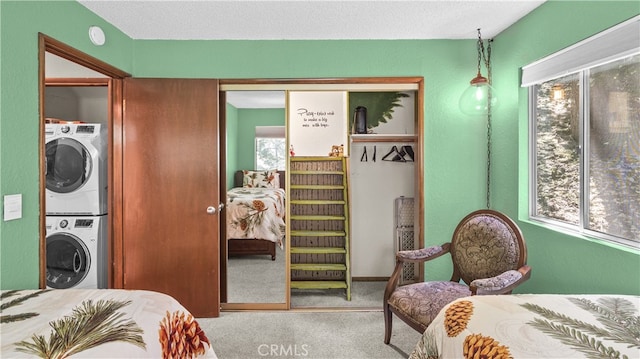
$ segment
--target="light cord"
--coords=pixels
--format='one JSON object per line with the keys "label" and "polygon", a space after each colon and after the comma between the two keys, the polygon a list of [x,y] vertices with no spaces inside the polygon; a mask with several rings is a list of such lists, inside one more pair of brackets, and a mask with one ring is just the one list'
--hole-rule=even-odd
{"label": "light cord", "polygon": [[[486,207],[490,209],[491,201],[491,170],[492,148],[492,113],[491,108],[492,96],[491,87],[489,87],[487,102],[487,169],[486,192]],[[477,44],[478,56],[478,73],[480,73],[480,64],[482,59],[487,69],[487,80],[490,86],[492,83],[491,54],[491,46],[494,39],[489,39],[487,42],[486,55],[485,52],[485,48],[480,29],[478,29],[478,40]]]}

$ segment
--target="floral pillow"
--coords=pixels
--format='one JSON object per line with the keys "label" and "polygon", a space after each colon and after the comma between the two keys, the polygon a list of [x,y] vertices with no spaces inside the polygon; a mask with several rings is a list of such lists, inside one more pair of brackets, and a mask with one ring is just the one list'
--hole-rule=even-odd
{"label": "floral pillow", "polygon": [[243,170],[243,187],[248,188],[280,188],[279,178],[279,174],[277,170],[255,171]]}

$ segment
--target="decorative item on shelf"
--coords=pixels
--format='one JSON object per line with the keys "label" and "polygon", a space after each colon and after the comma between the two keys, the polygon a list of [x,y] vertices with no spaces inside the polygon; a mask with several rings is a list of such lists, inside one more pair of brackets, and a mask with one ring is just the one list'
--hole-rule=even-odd
{"label": "decorative item on shelf", "polygon": [[[403,107],[403,98],[411,97],[407,93],[401,92],[384,92],[349,92],[349,113],[354,114],[354,121],[357,107],[362,107],[366,109],[366,121],[364,125],[364,131],[360,134],[375,134],[379,129],[378,127],[383,124],[394,122],[393,114],[396,108]],[[353,128],[351,130],[351,134],[359,134],[355,129],[355,124],[352,123]]]}
{"label": "decorative item on shelf", "polygon": [[344,155],[344,145],[342,144],[340,145],[332,145],[331,151],[329,152],[328,156],[331,157],[343,157]]}
{"label": "decorative item on shelf", "polygon": [[[495,92],[491,86],[491,47],[492,39],[488,40],[488,44],[486,50],[481,35],[480,29],[477,29],[478,33],[477,50],[478,54],[477,67],[477,75],[470,81],[470,85],[463,93],[459,100],[459,107],[462,112],[469,115],[487,115],[490,111],[491,107],[497,106],[497,99]],[[481,64],[483,61],[487,70],[487,77],[482,76],[481,71]]]}
{"label": "decorative item on shelf", "polygon": [[359,134],[367,134],[367,108],[363,106],[356,106],[354,113],[353,126],[352,133]]}

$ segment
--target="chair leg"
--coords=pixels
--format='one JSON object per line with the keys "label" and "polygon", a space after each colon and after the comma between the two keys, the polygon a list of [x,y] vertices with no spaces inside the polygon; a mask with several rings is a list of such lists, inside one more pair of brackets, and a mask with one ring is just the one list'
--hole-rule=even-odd
{"label": "chair leg", "polygon": [[385,344],[389,344],[392,330],[392,313],[387,303],[384,303],[383,308],[384,315],[385,329],[385,333],[384,342]]}

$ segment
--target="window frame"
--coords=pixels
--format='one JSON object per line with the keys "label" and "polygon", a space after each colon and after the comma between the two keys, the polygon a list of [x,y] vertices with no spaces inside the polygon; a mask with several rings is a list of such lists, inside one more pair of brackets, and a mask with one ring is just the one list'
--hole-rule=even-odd
{"label": "window frame", "polygon": [[[577,235],[606,244],[619,245],[636,250],[640,250],[640,240],[626,238],[589,229],[590,199],[590,130],[591,116],[590,112],[589,81],[591,69],[616,61],[640,54],[640,15],[635,15],[627,20],[527,65],[522,68],[521,86],[527,88],[528,112],[528,162],[527,218],[534,223],[539,223],[570,235]],[[580,103],[578,108],[579,124],[579,170],[580,190],[578,224],[574,224],[554,218],[539,216],[537,212],[538,195],[537,142],[537,86],[572,74],[578,74]]]}
{"label": "window frame", "polygon": [[578,71],[579,84],[579,95],[580,101],[578,110],[579,124],[579,164],[580,168],[579,177],[580,182],[579,207],[579,224],[573,224],[547,217],[537,215],[538,192],[537,147],[537,86],[542,83],[548,82],[570,74],[563,74],[527,86],[528,96],[528,155],[529,165],[528,172],[529,176],[528,181],[529,185],[528,192],[528,220],[539,222],[569,234],[575,234],[588,237],[597,240],[625,246],[636,250],[640,249],[640,240],[629,239],[602,232],[588,229],[590,208],[589,198],[590,190],[589,186],[590,176],[589,156],[590,150],[590,128],[587,124],[591,122],[589,80],[592,68],[640,54],[640,47],[637,52],[633,54],[623,54],[619,57],[614,59],[605,59],[600,63],[593,64]]}
{"label": "window frame", "polygon": [[[286,130],[285,126],[276,126],[257,126],[260,127],[270,127],[274,130],[267,130],[268,134],[259,134],[260,130],[256,127],[256,132],[254,136],[254,168],[257,170],[263,170],[258,168],[258,141],[261,139],[279,139],[284,141],[284,150],[283,154],[284,168],[269,168],[264,170],[271,170],[276,169],[282,171],[286,170],[287,154],[287,145]],[[279,132],[283,132],[280,134],[275,136],[275,132]]]}

